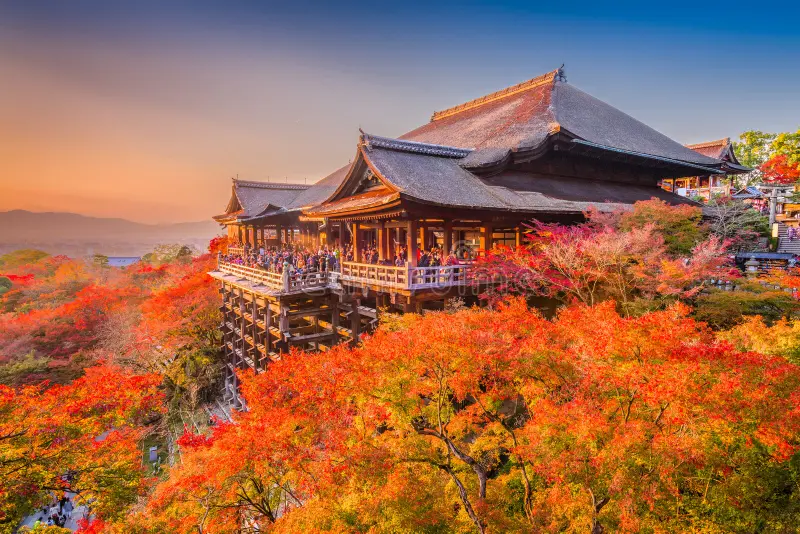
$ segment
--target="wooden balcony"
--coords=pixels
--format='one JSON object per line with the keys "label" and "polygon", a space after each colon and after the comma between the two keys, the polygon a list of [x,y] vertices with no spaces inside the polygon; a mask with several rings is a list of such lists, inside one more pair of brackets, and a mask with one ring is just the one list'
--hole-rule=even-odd
{"label": "wooden balcony", "polygon": [[257,268],[220,261],[218,267],[221,272],[265,286],[274,291],[292,292],[327,288],[338,289],[344,284],[360,286],[367,285],[387,291],[412,291],[441,288],[471,284],[473,281],[471,264],[429,267],[405,266],[401,267],[343,261],[340,271],[328,273],[324,272],[299,275],[287,273],[280,274]]}
{"label": "wooden balcony", "polygon": [[472,270],[469,264],[449,266],[426,267],[406,266],[400,267],[350,262],[344,261],[342,265],[339,277],[340,282],[372,285],[389,289],[411,290],[431,289],[470,284],[472,280],[471,276]]}
{"label": "wooden balcony", "polygon": [[219,271],[266,286],[272,290],[288,292],[326,288],[328,284],[328,273],[323,272],[317,273],[309,273],[301,275],[291,274],[289,272],[277,273],[254,267],[219,261],[218,266]]}

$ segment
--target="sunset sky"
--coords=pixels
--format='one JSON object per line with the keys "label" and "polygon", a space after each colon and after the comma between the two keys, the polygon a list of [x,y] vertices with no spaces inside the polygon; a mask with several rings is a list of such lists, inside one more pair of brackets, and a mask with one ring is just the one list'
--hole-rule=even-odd
{"label": "sunset sky", "polygon": [[438,3],[436,8],[425,2],[328,2],[160,1],[116,2],[0,0],[0,210],[66,211],[152,222],[199,221],[225,209],[231,177],[313,183],[353,157],[359,129],[395,137],[429,120],[431,113],[565,65],[568,81],[685,144],[737,135],[744,129],[783,131],[800,128],[800,8],[769,4],[769,10],[738,10],[735,3],[662,3],[616,2],[613,9],[595,2],[505,2]]}

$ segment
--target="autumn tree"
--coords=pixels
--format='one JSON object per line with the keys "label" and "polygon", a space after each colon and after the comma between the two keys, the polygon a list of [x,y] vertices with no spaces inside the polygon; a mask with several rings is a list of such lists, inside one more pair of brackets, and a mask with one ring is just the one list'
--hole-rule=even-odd
{"label": "autumn tree", "polygon": [[742,164],[755,170],[736,177],[737,183],[740,187],[760,182],[764,180],[780,183],[793,183],[797,178],[792,179],[800,165],[800,129],[796,132],[768,133],[757,131],[748,131],[741,133],[739,141],[733,144],[737,157]]}
{"label": "autumn tree", "polygon": [[[566,301],[575,300],[590,305],[612,298],[629,313],[641,308],[647,309],[678,298],[685,298],[698,293],[704,280],[717,272],[723,262],[723,242],[714,237],[703,240],[705,232],[699,225],[699,210],[692,206],[673,208],[658,200],[636,203],[633,212],[608,214],[588,213],[589,221],[585,224],[569,226],[533,224],[526,246],[514,249],[502,247],[489,251],[478,263],[476,271],[479,280],[494,283],[487,292],[489,298],[501,298],[504,294],[541,295]],[[688,246],[692,247],[687,255],[681,252]],[[666,244],[669,235],[671,244]]]}
{"label": "autumn tree", "polygon": [[759,168],[765,182],[776,184],[792,184],[797,182],[800,178],[800,163],[795,163],[791,161],[790,156],[783,154],[777,154],[764,162]]}
{"label": "autumn tree", "polygon": [[139,496],[145,482],[140,443],[148,424],[161,414],[161,396],[157,389],[160,378],[153,375],[131,375],[109,367],[87,368],[85,376],[66,386],[28,386],[18,389],[0,385],[0,480],[0,532],[12,532],[22,517],[51,499],[50,494],[68,490],[76,492],[80,502],[90,504],[97,517],[118,518]]}
{"label": "autumn tree", "polygon": [[324,354],[289,353],[263,374],[241,376],[248,410],[206,435],[187,434],[182,440],[183,461],[156,490],[146,509],[128,517],[119,532],[226,532],[443,531],[452,532],[606,531],[639,532],[784,530],[797,523],[800,509],[796,471],[800,392],[799,369],[783,358],[740,352],[691,319],[682,305],[634,318],[621,317],[610,302],[597,306],[571,305],[550,322],[528,309],[522,301],[499,304],[496,311],[476,309],[405,316],[387,322],[357,349],[338,347]]}

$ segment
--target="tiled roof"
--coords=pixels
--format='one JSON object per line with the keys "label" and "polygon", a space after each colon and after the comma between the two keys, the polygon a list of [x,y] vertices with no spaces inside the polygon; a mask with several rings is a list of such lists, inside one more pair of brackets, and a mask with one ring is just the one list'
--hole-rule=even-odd
{"label": "tiled roof", "polygon": [[[648,186],[607,181],[575,179],[520,171],[505,171],[490,177],[480,177],[464,169],[457,158],[431,156],[394,148],[386,148],[373,145],[362,152],[371,165],[403,197],[425,203],[466,208],[528,212],[559,212],[581,213],[593,205],[602,211],[628,207],[637,201],[656,197],[673,204],[696,204],[686,198],[667,192],[656,185]],[[331,204],[346,202],[350,199],[346,197]],[[327,211],[327,204],[320,208]]]}
{"label": "tiled roof", "polygon": [[384,205],[396,200],[399,196],[397,193],[392,192],[390,193],[383,192],[375,194],[367,194],[344,198],[340,200],[324,204],[308,211],[310,214],[317,217],[330,216],[339,213],[356,209],[362,209]]}
{"label": "tiled roof", "polygon": [[232,196],[226,212],[241,219],[251,218],[266,212],[284,208],[290,205],[293,200],[312,186],[302,184],[280,183],[234,179],[232,186]]}
{"label": "tiled roof", "polygon": [[288,207],[291,210],[299,210],[320,204],[329,198],[335,192],[346,176],[351,164],[347,164],[309,187],[309,189],[303,192],[296,197]]}
{"label": "tiled roof", "polygon": [[[400,139],[463,148],[474,148],[478,153],[491,148],[493,157],[502,157],[505,151],[522,152],[539,148],[554,132],[561,132],[589,142],[622,150],[657,156],[704,166],[720,166],[719,161],[689,149],[610,105],[591,96],[564,81],[553,71],[542,76],[435,114],[430,122],[402,136]],[[469,157],[486,163],[489,158],[476,153]]]}
{"label": "tiled roof", "polygon": [[[465,169],[488,168],[512,159],[514,155],[542,148],[550,136],[559,133],[592,147],[635,155],[696,169],[720,169],[721,161],[678,143],[610,105],[595,98],[565,82],[561,70],[556,70],[524,82],[434,114],[430,122],[396,139],[364,134],[361,141],[368,159],[402,194],[425,202],[496,209],[560,209],[583,211],[586,202],[602,202],[617,199],[623,203],[655,196],[676,203],[688,202],[681,197],[664,192],[660,188],[601,182],[602,192],[579,180],[564,179],[564,183],[594,191],[594,197],[568,200],[540,191],[517,192],[503,186],[492,185]],[[325,202],[334,195],[348,174],[350,163],[335,171],[293,198],[285,207],[291,211],[308,210]],[[546,178],[537,177],[533,184],[546,184]]]}
{"label": "tiled roof", "polygon": [[699,153],[713,158],[720,159],[726,149],[730,144],[730,137],[708,142],[693,144],[687,144],[686,147]]}

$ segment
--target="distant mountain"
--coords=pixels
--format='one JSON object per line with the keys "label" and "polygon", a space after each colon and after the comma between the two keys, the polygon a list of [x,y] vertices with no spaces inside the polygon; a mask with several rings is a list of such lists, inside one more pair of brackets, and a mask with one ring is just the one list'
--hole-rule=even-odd
{"label": "distant mountain", "polygon": [[191,245],[203,249],[210,239],[221,233],[219,225],[211,220],[207,221],[167,224],[144,224],[118,218],[99,218],[64,212],[43,212],[39,213],[22,210],[0,212],[0,251],[8,251],[20,248],[39,248],[53,254],[65,254],[76,256],[98,253],[110,255],[140,255],[152,250],[153,246],[163,243],[177,243]]}

